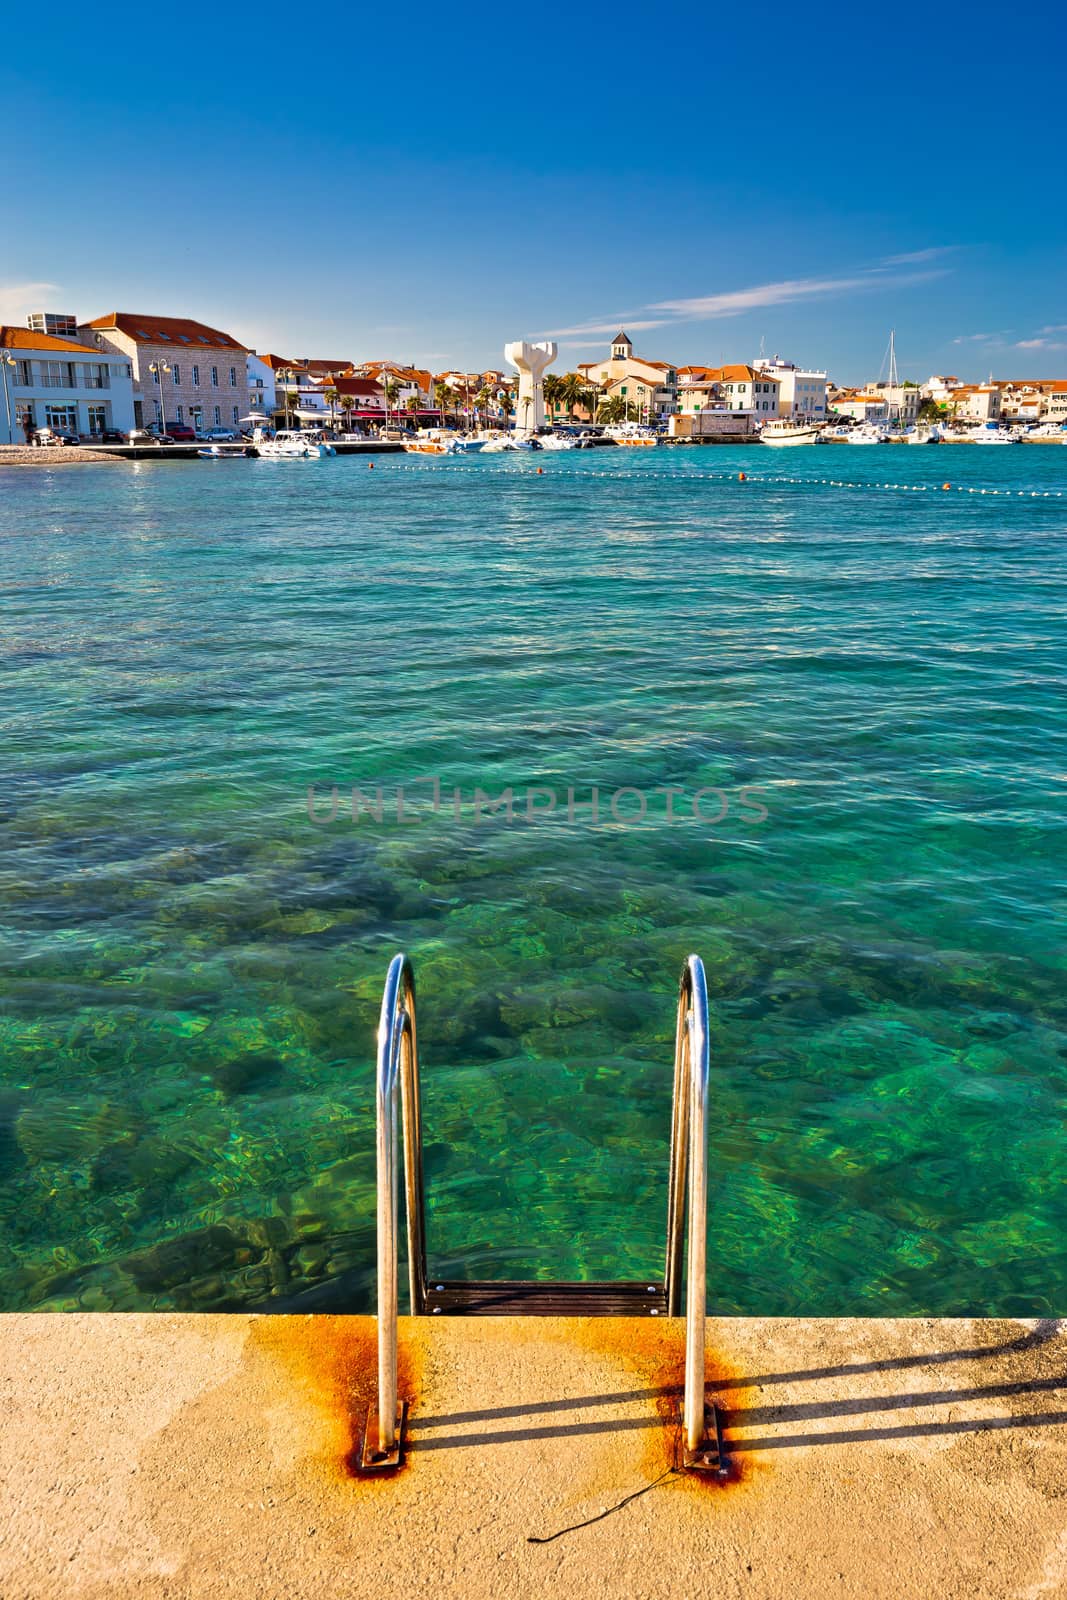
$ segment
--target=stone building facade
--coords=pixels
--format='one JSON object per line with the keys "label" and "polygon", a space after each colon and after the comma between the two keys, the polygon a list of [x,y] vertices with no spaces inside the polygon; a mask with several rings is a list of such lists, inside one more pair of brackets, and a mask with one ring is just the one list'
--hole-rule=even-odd
{"label": "stone building facade", "polygon": [[137,426],[184,424],[205,430],[215,427],[234,428],[249,412],[250,392],[246,360],[247,348],[232,336],[191,319],[115,312],[87,323],[78,330],[81,341],[128,357],[132,368],[134,413]]}

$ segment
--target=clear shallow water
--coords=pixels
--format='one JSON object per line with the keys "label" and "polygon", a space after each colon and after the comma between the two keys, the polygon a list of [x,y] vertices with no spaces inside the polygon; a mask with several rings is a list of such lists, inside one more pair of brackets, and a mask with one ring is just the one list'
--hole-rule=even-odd
{"label": "clear shallow water", "polygon": [[[1067,499],[1030,497],[1067,488],[1067,450],[603,451],[533,460],[249,462],[0,473],[3,788],[0,794],[0,1307],[228,1308],[278,1302],[337,1279],[353,1308],[367,1307],[373,1282],[373,1034],[387,958],[403,946],[417,962],[432,1262],[456,1274],[642,1276],[662,1260],[675,983],[689,949],[704,956],[714,1016],[710,1303],[721,1313],[1062,1313],[1065,1295],[1063,1109],[1067,1062],[1063,940]],[[350,820],[350,785],[407,789],[419,821]],[[649,792],[647,820],[614,822],[605,801],[623,785]],[[687,798],[669,823],[658,787],[723,789],[694,820]],[[520,812],[474,820],[471,795],[514,786]],[[427,774],[462,790],[462,812],[429,813]],[[334,782],[343,801],[336,823],[309,822],[305,790],[315,783],[323,819]],[[558,812],[526,821],[526,786],[557,791]],[[884,489],[944,481],[1023,495]],[[738,802],[742,786],[757,786],[767,819]]]}

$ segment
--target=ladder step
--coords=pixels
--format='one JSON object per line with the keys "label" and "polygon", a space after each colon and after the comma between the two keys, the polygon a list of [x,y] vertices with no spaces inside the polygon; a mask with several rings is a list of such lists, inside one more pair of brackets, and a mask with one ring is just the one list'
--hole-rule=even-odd
{"label": "ladder step", "polygon": [[443,1281],[430,1279],[423,1308],[426,1313],[456,1316],[476,1315],[562,1317],[591,1316],[601,1317],[667,1316],[666,1292],[662,1283],[639,1282]]}

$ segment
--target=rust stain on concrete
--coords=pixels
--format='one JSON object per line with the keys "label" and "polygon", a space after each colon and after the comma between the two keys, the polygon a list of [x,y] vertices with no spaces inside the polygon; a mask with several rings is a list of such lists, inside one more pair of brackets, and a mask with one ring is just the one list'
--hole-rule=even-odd
{"label": "rust stain on concrete", "polygon": [[625,1372],[638,1380],[638,1389],[652,1401],[662,1426],[646,1430],[642,1466],[651,1480],[673,1467],[679,1469],[678,1481],[698,1492],[718,1494],[748,1484],[768,1471],[767,1466],[730,1450],[730,1410],[717,1395],[727,1391],[738,1408],[743,1408],[751,1391],[742,1386],[740,1373],[713,1347],[706,1351],[706,1397],[718,1403],[728,1468],[722,1476],[681,1471],[681,1408],[684,1393],[685,1319],[626,1319],[586,1318],[569,1323],[568,1336],[583,1348],[610,1356]]}
{"label": "rust stain on concrete", "polygon": [[[366,1476],[357,1470],[368,1409],[377,1402],[377,1329],[372,1319],[337,1315],[304,1316],[264,1317],[252,1325],[250,1345],[283,1369],[287,1386],[312,1404],[323,1420],[323,1447],[319,1453],[325,1470],[337,1481],[380,1488],[397,1478],[397,1473]],[[409,1419],[421,1392],[421,1361],[413,1341],[401,1333],[398,1349],[398,1394],[408,1402]],[[410,1451],[405,1451],[399,1472],[410,1469]]]}

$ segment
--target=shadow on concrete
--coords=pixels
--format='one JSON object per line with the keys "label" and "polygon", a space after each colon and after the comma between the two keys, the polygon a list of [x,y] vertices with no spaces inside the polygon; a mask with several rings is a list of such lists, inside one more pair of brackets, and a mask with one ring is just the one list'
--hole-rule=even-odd
{"label": "shadow on concrete", "polygon": [[[796,1447],[871,1442],[927,1436],[943,1436],[1067,1424],[1067,1410],[924,1422],[813,1432],[788,1431],[765,1436],[738,1438],[735,1432],[762,1424],[783,1425],[930,1408],[1067,1392],[1066,1373],[976,1386],[782,1404],[771,1403],[741,1408],[722,1408],[729,1451],[736,1454]],[[626,1432],[664,1427],[660,1415],[600,1419],[441,1438],[424,1437],[428,1433],[481,1423],[493,1423],[678,1397],[677,1385],[598,1394],[459,1413],[413,1417],[413,1450],[424,1451]],[[738,1378],[709,1384],[709,1393],[751,1389],[774,1383],[834,1380],[908,1368],[932,1368],[953,1361],[983,1361],[1036,1349],[1056,1338],[1063,1328],[1061,1321],[1046,1321],[1015,1340],[998,1345]]]}

